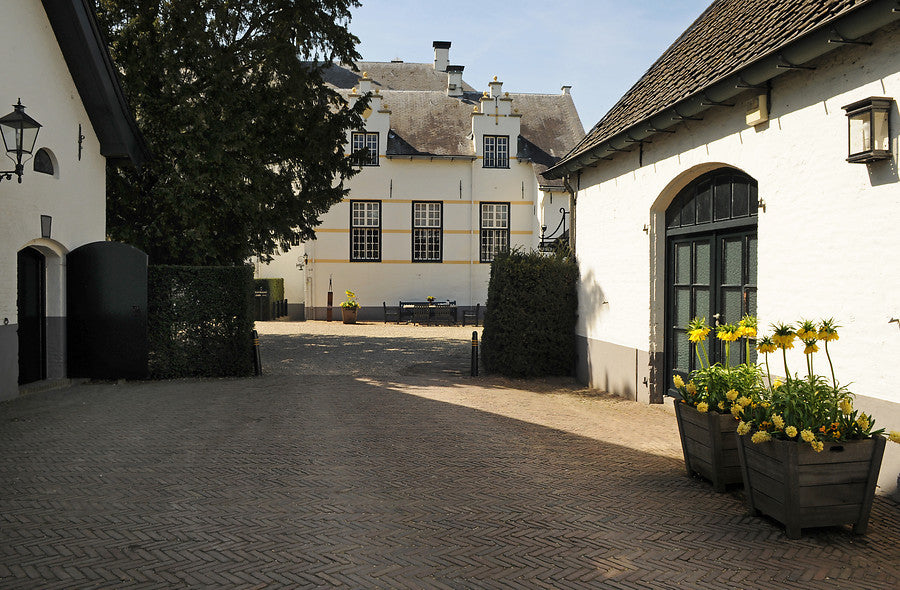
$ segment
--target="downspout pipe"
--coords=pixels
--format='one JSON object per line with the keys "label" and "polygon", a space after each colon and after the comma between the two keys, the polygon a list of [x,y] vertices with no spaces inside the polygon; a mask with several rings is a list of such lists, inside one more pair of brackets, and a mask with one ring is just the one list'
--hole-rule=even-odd
{"label": "downspout pipe", "polygon": [[682,100],[652,115],[616,134],[557,168],[552,168],[544,174],[549,178],[561,178],[603,159],[610,159],[618,151],[632,151],[635,142],[647,139],[663,130],[673,130],[684,117],[696,116],[711,108],[713,103],[724,103],[746,91],[748,86],[764,88],[768,82],[786,72],[785,65],[803,65],[837,48],[840,44],[829,41],[841,37],[853,40],[873,32],[900,19],[900,13],[893,10],[897,8],[896,0],[876,0],[834,21],[824,24],[796,41],[777,49]]}

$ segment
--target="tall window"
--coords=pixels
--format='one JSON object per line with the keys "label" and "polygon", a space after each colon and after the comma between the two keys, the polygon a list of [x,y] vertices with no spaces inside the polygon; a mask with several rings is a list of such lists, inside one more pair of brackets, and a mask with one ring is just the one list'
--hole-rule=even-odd
{"label": "tall window", "polygon": [[508,249],[510,236],[509,221],[509,203],[481,203],[480,258],[480,262],[491,262],[498,252]]}
{"label": "tall window", "polygon": [[509,136],[500,136],[484,135],[484,148],[483,167],[488,168],[509,168]]}
{"label": "tall window", "polygon": [[379,166],[379,161],[378,149],[379,141],[378,132],[353,132],[351,139],[351,153],[357,165],[366,166]]}
{"label": "tall window", "polygon": [[381,261],[381,201],[351,201],[351,246],[350,261]]}
{"label": "tall window", "polygon": [[442,202],[413,202],[412,261],[417,262],[442,262]]}

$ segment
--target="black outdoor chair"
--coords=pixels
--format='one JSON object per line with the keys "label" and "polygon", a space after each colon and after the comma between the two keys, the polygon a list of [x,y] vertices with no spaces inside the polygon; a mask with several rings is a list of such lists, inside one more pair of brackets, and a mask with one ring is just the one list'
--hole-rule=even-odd
{"label": "black outdoor chair", "polygon": [[479,326],[480,310],[480,303],[477,303],[474,309],[467,309],[463,311],[462,324],[465,327],[467,320],[472,320],[475,326]]}
{"label": "black outdoor chair", "polygon": [[383,300],[384,318],[384,323],[393,322],[400,323],[400,307],[388,307]]}
{"label": "black outdoor chair", "polygon": [[412,315],[411,322],[418,324],[426,324],[430,322],[430,310],[428,304],[413,304]]}

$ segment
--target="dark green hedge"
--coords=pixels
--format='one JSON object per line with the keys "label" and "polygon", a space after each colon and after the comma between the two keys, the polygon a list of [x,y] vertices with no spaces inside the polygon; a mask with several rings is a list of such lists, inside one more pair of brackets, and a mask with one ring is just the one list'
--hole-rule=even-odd
{"label": "dark green hedge", "polygon": [[244,376],[253,374],[251,332],[253,328],[252,309],[254,283],[252,266],[232,267],[149,266],[148,276],[149,371],[152,378]]}
{"label": "dark green hedge", "polygon": [[578,275],[577,265],[572,257],[562,252],[550,256],[536,252],[527,253],[517,250],[497,255],[492,263],[487,303],[484,321],[482,358],[486,370],[516,377],[562,375],[573,375],[575,367],[575,325],[577,314],[576,282]]}
{"label": "dark green hedge", "polygon": [[254,280],[255,288],[256,291],[267,291],[269,294],[269,301],[280,301],[284,299],[284,278],[261,278]]}

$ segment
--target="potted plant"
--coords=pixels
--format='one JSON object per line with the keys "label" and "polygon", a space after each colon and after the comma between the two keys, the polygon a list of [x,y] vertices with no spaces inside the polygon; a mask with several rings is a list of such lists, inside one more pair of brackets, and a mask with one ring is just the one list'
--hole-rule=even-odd
{"label": "potted plant", "polygon": [[342,320],[343,324],[354,324],[356,323],[358,311],[360,307],[355,293],[347,289],[345,293],[347,297],[346,301],[341,302]]}
{"label": "potted plant", "polygon": [[[707,325],[705,318],[696,318],[688,325],[688,338],[695,346],[700,368],[692,372],[687,383],[679,374],[674,377],[674,386],[680,399],[674,406],[688,475],[697,474],[711,481],[716,491],[723,493],[728,485],[743,483],[735,433],[737,423],[746,407],[756,398],[762,386],[761,371],[758,366],[749,362],[750,340],[756,337],[756,318],[746,315],[738,324],[725,324],[716,328],[716,337],[725,343],[725,364],[710,364],[705,344],[712,328]],[[731,345],[743,339],[747,351],[747,362],[731,365]]]}
{"label": "potted plant", "polygon": [[[799,538],[802,528],[853,524],[853,533],[865,534],[885,445],[882,429],[874,431],[875,419],[853,407],[853,394],[837,382],[827,344],[838,339],[837,326],[831,319],[819,322],[801,321],[796,329],[790,324],[775,325],[773,334],[759,340],[758,350],[764,354],[767,374],[769,354],[781,349],[787,378],[782,382],[771,379],[760,400],[746,408],[738,427],[738,448],[746,497],[751,514],[763,513],[782,523],[789,538]],[[807,365],[806,377],[788,372],[786,349],[793,348],[796,339],[802,343]],[[830,380],[814,372],[814,358],[820,342],[823,346],[830,370]],[[900,432],[891,432],[890,439],[900,443]]]}
{"label": "potted plant", "polygon": [[426,297],[426,299],[429,303],[433,303],[435,301],[435,297],[430,295]]}

